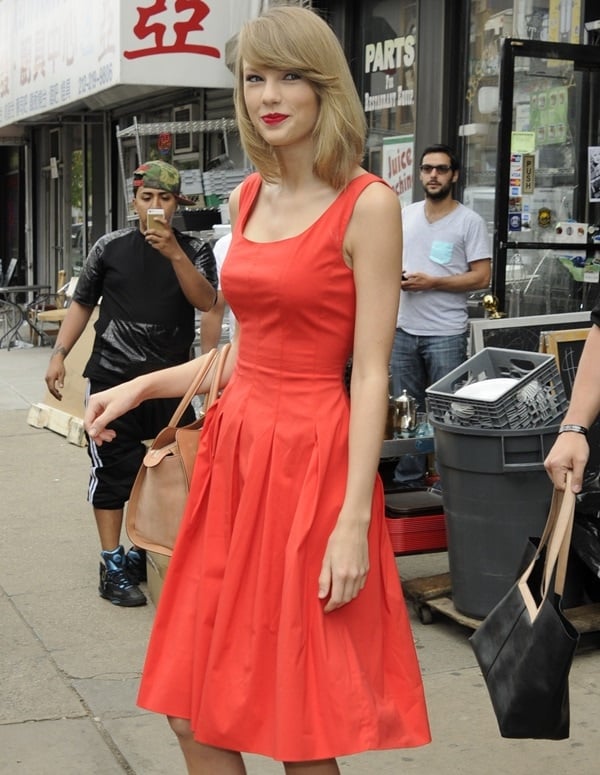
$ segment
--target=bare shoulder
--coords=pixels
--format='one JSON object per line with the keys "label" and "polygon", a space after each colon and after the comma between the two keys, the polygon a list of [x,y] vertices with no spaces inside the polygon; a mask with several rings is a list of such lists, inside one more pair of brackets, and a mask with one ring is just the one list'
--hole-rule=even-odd
{"label": "bare shoulder", "polygon": [[401,224],[401,207],[396,193],[383,181],[376,180],[365,187],[357,199],[349,226],[351,234],[359,235],[365,233],[373,235],[373,229],[383,228],[384,230],[393,229],[395,224]]}
{"label": "bare shoulder", "polygon": [[368,263],[385,261],[388,255],[395,257],[401,254],[402,246],[402,221],[401,208],[397,195],[384,181],[372,181],[361,193],[357,200],[349,223],[344,242],[344,252],[346,264],[356,269],[358,260],[363,255],[368,257]]}
{"label": "bare shoulder", "polygon": [[384,181],[376,180],[365,187],[358,198],[355,207],[355,215],[358,219],[367,218],[385,219],[393,216],[401,217],[401,208],[397,195]]}

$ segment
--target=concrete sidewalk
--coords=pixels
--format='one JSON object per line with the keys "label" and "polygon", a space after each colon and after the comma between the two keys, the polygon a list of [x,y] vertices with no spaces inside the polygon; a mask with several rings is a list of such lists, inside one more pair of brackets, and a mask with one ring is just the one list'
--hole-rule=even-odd
{"label": "concrete sidewalk", "polygon": [[[0,775],[165,775],[185,772],[182,757],[164,719],[136,708],[136,690],[155,608],[120,609],[100,599],[97,592],[99,555],[95,527],[85,496],[88,466],[87,452],[50,431],[31,428],[26,421],[30,403],[41,402],[45,393],[43,378],[49,354],[48,348],[0,351],[0,469],[1,473],[0,560]],[[576,657],[571,676],[571,739],[560,742],[509,741],[500,739],[488,697],[467,638],[471,631],[440,615],[427,627],[413,617],[413,627],[427,692],[434,742],[423,749],[371,753],[339,760],[341,771],[348,775],[411,775],[596,775],[600,759],[600,657],[597,634],[587,635]],[[406,579],[447,571],[447,557],[444,553],[398,558],[398,566]],[[282,773],[281,766],[261,757],[247,756],[248,775]]]}

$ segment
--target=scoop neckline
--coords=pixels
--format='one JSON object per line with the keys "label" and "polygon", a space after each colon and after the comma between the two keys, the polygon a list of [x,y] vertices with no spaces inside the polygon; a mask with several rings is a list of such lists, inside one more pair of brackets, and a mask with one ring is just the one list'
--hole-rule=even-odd
{"label": "scoop neckline", "polygon": [[[372,176],[372,173],[365,171],[350,180],[346,186],[340,191],[334,199],[316,219],[306,228],[297,234],[289,237],[282,238],[277,240],[259,241],[253,240],[245,236],[244,229],[251,214],[252,210],[248,211],[241,235],[244,240],[250,244],[259,245],[276,245],[293,240],[297,239],[303,236],[313,229],[337,203],[342,195],[346,193],[356,180],[358,180],[366,175]],[[262,178],[257,189],[253,205],[263,184]]]}

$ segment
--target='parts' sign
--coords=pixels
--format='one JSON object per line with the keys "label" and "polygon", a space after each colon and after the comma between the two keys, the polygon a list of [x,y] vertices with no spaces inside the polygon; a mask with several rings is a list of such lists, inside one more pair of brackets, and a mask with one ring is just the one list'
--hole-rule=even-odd
{"label": "'parts' sign", "polygon": [[416,47],[416,39],[414,35],[410,34],[384,40],[366,43],[364,50],[364,74],[371,77],[365,82],[370,84],[370,90],[365,89],[363,97],[364,111],[369,112],[413,105],[415,101],[414,89],[406,87],[406,71],[412,69],[415,63]]}

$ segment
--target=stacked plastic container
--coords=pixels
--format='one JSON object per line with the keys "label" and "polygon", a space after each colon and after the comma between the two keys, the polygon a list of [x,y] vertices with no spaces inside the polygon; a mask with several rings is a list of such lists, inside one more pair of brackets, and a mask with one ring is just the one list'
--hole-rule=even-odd
{"label": "stacked plastic container", "polygon": [[484,618],[510,587],[518,574],[526,541],[531,536],[541,536],[550,505],[552,486],[542,464],[556,437],[558,427],[567,407],[567,399],[554,356],[534,352],[489,348],[484,349],[427,389],[428,412],[434,429],[436,462],[441,479],[446,524],[453,603],[458,611],[475,618]]}

